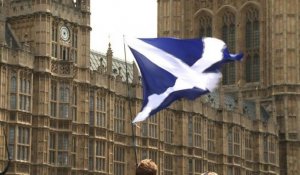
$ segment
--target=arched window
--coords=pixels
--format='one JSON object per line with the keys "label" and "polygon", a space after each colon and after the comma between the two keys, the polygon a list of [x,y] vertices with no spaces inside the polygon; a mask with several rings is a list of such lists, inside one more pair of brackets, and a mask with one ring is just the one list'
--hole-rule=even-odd
{"label": "arched window", "polygon": [[59,108],[60,114],[60,118],[68,118],[69,116],[69,93],[70,95],[69,89],[69,85],[64,83],[60,85],[60,99]]}
{"label": "arched window", "polygon": [[30,111],[31,109],[31,94],[30,90],[31,82],[30,77],[31,79],[31,74],[21,71],[19,75],[19,100],[18,98],[19,104],[19,109],[21,110]]}
{"label": "arched window", "polygon": [[[236,48],[235,49],[236,31],[235,27],[236,21],[235,15],[232,12],[226,11],[223,16],[222,19],[222,37],[223,41],[227,44],[228,47],[230,52],[234,53]],[[235,83],[236,79],[236,67],[234,62],[230,63],[228,63],[224,65],[222,70],[223,76],[223,85],[230,85]]]}
{"label": "arched window", "polygon": [[175,117],[173,113],[171,112],[166,112],[164,124],[164,139],[165,143],[172,144],[174,140],[174,119]]}
{"label": "arched window", "polygon": [[11,77],[11,81],[10,92],[12,93],[16,93],[17,89],[17,82],[16,75],[14,75]]}
{"label": "arched window", "polygon": [[125,100],[120,98],[116,98],[115,100],[114,115],[114,130],[117,134],[118,133],[124,134],[125,132],[125,106],[126,102]]}
{"label": "arched window", "polygon": [[260,73],[260,62],[259,47],[260,43],[259,38],[259,14],[258,9],[251,7],[246,12],[246,16],[245,23],[246,21],[245,28],[245,47],[246,59],[245,61],[246,65],[245,70],[245,74],[246,82],[257,82],[259,81]]}
{"label": "arched window", "polygon": [[17,94],[16,96],[17,90],[17,79],[16,75],[17,77],[16,73],[12,73],[12,75],[10,81],[10,108],[12,109],[16,109],[17,107]]}
{"label": "arched window", "polygon": [[52,25],[52,51],[51,56],[57,58],[57,55],[58,51],[57,53],[58,47],[57,43],[58,41],[58,26],[56,22],[53,22]]}
{"label": "arched window", "polygon": [[199,37],[211,37],[212,35],[212,20],[211,16],[204,14],[202,15],[200,15],[199,22]]}
{"label": "arched window", "polygon": [[50,114],[52,117],[56,117],[57,115],[57,99],[58,101],[57,94],[57,82],[52,80],[51,83],[51,92],[50,107]]}

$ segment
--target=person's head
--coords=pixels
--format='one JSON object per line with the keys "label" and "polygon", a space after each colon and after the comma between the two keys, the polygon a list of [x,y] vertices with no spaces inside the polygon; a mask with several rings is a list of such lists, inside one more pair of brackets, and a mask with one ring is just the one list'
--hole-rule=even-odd
{"label": "person's head", "polygon": [[141,161],[138,165],[136,169],[136,175],[156,175],[157,171],[157,169],[158,169],[156,164],[150,159],[145,159]]}

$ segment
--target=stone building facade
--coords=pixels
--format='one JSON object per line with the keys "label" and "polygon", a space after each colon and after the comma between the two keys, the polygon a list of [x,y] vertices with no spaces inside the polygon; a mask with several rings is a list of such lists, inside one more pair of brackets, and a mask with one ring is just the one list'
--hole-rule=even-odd
{"label": "stone building facade", "polygon": [[[158,36],[173,36],[185,38],[200,36],[213,36],[224,38],[232,51],[243,50],[249,58],[241,63],[225,66],[222,86],[214,92],[194,101],[180,100],[146,121],[132,127],[131,120],[140,109],[142,102],[142,87],[137,67],[114,57],[109,44],[106,55],[90,50],[90,0],[1,0],[0,34],[0,168],[7,164],[7,154],[4,141],[6,137],[12,161],[8,174],[15,175],[90,175],[105,174],[122,175],[133,174],[136,162],[135,151],[138,160],[150,157],[158,164],[160,175],[198,175],[205,171],[214,171],[222,175],[261,175],[298,173],[296,160],[298,152],[297,109],[297,82],[299,82],[299,62],[295,57],[300,53],[295,46],[297,42],[287,43],[287,37],[297,38],[297,20],[296,15],[300,6],[294,6],[282,0],[271,1],[234,1],[158,0]],[[132,129],[136,136],[135,147],[132,140]],[[292,76],[291,71],[297,75]]]}
{"label": "stone building facade", "polygon": [[[276,154],[279,154],[279,169],[280,174],[300,174],[299,168],[300,164],[300,147],[299,126],[300,122],[299,115],[300,96],[299,95],[300,70],[299,57],[300,51],[299,47],[300,11],[300,2],[296,0],[223,0],[158,0],[158,36],[173,36],[183,38],[188,38],[208,36],[214,36],[222,39],[228,44],[231,51],[236,52],[241,51],[245,53],[245,59],[240,63],[226,65],[223,69],[223,79],[222,84],[219,90],[222,98],[222,96],[230,94],[238,99],[236,107],[239,113],[245,113],[245,101],[250,101],[254,102],[257,119],[265,110],[271,115],[267,121],[263,118],[268,123],[273,123],[279,139],[275,141]],[[221,100],[220,105],[221,109],[228,105],[225,100]],[[267,147],[264,142],[256,148],[262,148]],[[270,171],[270,166],[268,169],[265,165],[260,168]]]}

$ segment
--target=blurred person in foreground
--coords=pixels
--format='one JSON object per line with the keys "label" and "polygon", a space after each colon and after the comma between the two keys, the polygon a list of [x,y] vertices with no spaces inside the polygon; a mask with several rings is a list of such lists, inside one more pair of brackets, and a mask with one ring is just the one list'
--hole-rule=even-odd
{"label": "blurred person in foreground", "polygon": [[158,170],[158,168],[156,164],[150,159],[145,159],[141,161],[137,166],[136,171],[136,175],[156,175]]}

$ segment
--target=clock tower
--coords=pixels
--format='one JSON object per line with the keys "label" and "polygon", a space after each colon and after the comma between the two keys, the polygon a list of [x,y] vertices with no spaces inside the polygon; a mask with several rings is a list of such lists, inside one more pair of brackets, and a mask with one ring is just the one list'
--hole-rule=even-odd
{"label": "clock tower", "polygon": [[[28,62],[32,62],[32,68],[29,66],[24,66],[24,70],[31,78],[31,85],[32,95],[29,102],[32,104],[31,112],[27,114],[30,120],[29,124],[24,131],[30,136],[24,142],[29,146],[25,158],[19,155],[20,144],[18,139],[12,143],[11,149],[13,153],[12,158],[13,162],[10,168],[10,173],[35,174],[53,174],[60,175],[87,174],[88,166],[88,121],[87,117],[88,105],[88,86],[85,84],[89,83],[90,63],[90,0],[2,0],[3,4],[6,8],[5,15],[6,28],[10,33],[11,39],[5,41],[7,45],[15,45],[15,48],[24,50],[31,55]],[[20,133],[23,127],[16,122],[9,126],[9,132],[13,133]],[[10,112],[6,115],[16,114],[17,118],[24,114],[18,111]],[[16,73],[17,77],[22,74],[17,69]],[[78,98],[77,94],[82,94]],[[24,161],[29,163],[24,165]],[[14,128],[13,132],[10,128]]]}

